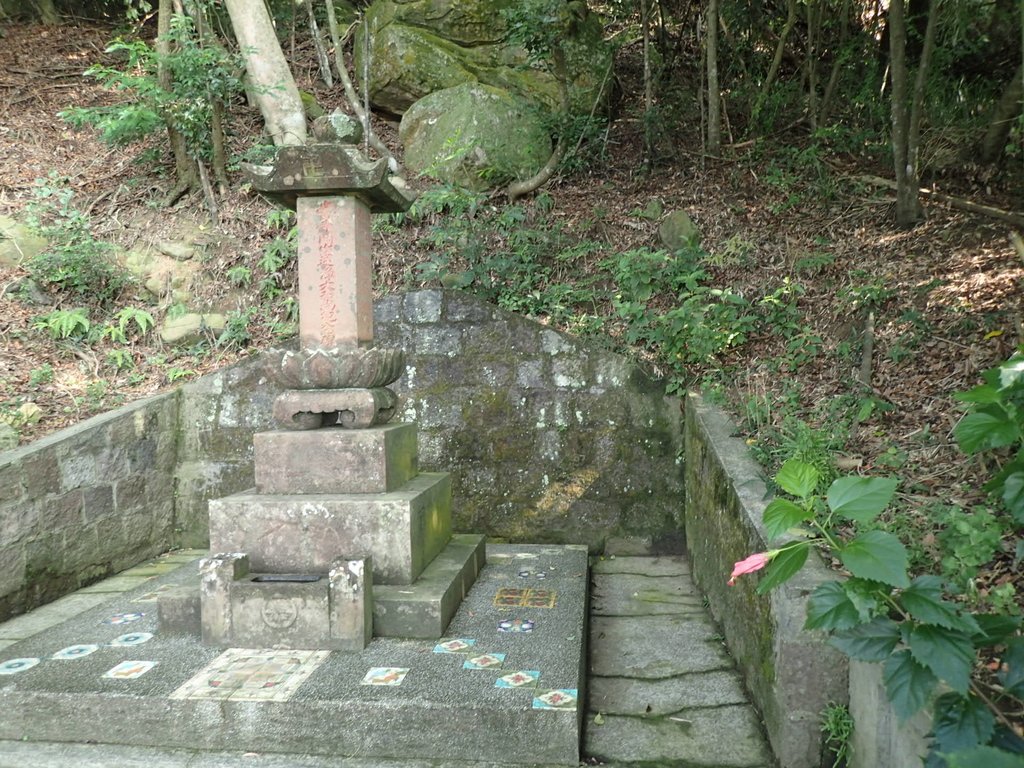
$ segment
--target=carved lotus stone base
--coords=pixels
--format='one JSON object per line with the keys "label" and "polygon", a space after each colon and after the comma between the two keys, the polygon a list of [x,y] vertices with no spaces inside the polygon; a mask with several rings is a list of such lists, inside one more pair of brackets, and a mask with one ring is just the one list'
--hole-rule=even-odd
{"label": "carved lotus stone base", "polygon": [[265,369],[270,377],[283,387],[296,390],[357,388],[370,389],[384,387],[398,379],[404,371],[404,351],[400,349],[347,347],[336,347],[328,349],[320,348],[294,350],[272,349],[265,354]]}
{"label": "carved lotus stone base", "polygon": [[359,429],[387,423],[394,416],[397,397],[390,389],[380,388],[298,390],[286,391],[275,400],[273,414],[275,421],[284,429],[313,429],[332,426]]}

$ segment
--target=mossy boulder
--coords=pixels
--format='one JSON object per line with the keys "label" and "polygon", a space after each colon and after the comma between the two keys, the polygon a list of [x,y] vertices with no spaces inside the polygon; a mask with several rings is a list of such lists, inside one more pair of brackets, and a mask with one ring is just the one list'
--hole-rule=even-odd
{"label": "mossy boulder", "polygon": [[[554,109],[560,107],[559,89],[552,75],[540,67],[529,66],[525,51],[506,42],[507,30],[501,11],[516,4],[510,0],[376,0],[366,12],[365,22],[358,31],[354,48],[357,73],[363,72],[366,29],[370,30],[370,59],[369,88],[372,101],[377,107],[400,115],[423,96],[467,82],[477,82],[505,88]],[[604,102],[610,92],[612,54],[603,41],[603,29],[597,16],[585,12],[585,6],[576,3],[583,9],[572,27],[573,35],[564,42],[566,60],[572,83],[570,93],[575,111],[589,113],[596,101]]]}
{"label": "mossy boulder", "polygon": [[405,163],[411,171],[473,188],[484,188],[494,183],[533,176],[543,165],[551,154],[551,141],[538,109],[524,98],[503,89],[477,83],[468,83],[430,94],[413,104],[403,117],[399,132],[405,151]]}

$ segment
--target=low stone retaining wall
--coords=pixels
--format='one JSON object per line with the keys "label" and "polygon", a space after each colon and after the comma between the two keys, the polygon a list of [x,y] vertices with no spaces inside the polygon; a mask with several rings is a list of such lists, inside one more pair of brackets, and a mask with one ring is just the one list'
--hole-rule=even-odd
{"label": "low stone retaining wall", "polygon": [[[415,421],[419,430],[420,470],[452,472],[454,531],[484,533],[494,538],[542,543],[584,543],[597,551],[609,536],[631,534],[678,545],[682,494],[681,405],[628,360],[458,292],[424,291],[387,296],[375,306],[378,343],[407,349],[407,371],[395,387],[400,396],[400,419]],[[207,501],[249,489],[254,484],[252,435],[271,428],[271,405],[280,390],[265,376],[260,358],[256,357],[183,386],[178,391],[118,409],[0,457],[0,621],[170,547],[205,547],[208,542]]]}
{"label": "low stone retaining wall", "polygon": [[923,714],[903,726],[892,712],[882,686],[880,664],[851,663],[846,656],[827,643],[824,633],[803,631],[807,599],[816,586],[838,576],[813,554],[802,571],[785,585],[764,596],[755,594],[756,578],[739,579],[734,587],[726,586],[734,563],[753,553],[769,549],[762,522],[763,511],[771,497],[762,468],[753,459],[746,444],[735,435],[735,427],[723,413],[694,394],[687,397],[685,420],[686,541],[695,580],[704,592],[755,703],[762,713],[768,736],[782,768],[816,768],[833,764],[824,755],[824,737],[820,729],[821,716],[828,703],[849,704],[855,725],[850,768],[919,768],[929,722]]}
{"label": "low stone retaining wall", "polygon": [[177,391],[149,398],[97,417],[13,451],[0,453],[0,616],[1,621],[166,550],[172,545],[174,513],[173,476],[176,455],[178,395]]}

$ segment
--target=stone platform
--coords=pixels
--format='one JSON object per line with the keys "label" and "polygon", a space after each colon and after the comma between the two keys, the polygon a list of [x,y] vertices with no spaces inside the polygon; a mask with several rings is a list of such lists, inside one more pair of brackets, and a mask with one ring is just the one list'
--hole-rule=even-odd
{"label": "stone platform", "polygon": [[198,580],[197,562],[122,575],[117,587],[76,594],[72,617],[56,625],[38,611],[3,625],[1,637],[14,641],[0,652],[0,740],[79,742],[164,748],[299,754],[368,759],[434,759],[577,765],[580,748],[587,606],[587,552],[583,546],[490,545],[486,564],[441,641],[376,638],[360,653],[207,648],[196,636],[158,632],[156,609],[158,595]]}

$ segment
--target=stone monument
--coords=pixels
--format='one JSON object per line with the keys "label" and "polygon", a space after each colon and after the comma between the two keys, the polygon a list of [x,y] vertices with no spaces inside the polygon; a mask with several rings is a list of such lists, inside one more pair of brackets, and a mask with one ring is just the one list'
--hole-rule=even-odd
{"label": "stone monument", "polygon": [[484,536],[451,534],[451,483],[447,473],[418,473],[415,425],[391,422],[397,398],[387,387],[404,372],[404,350],[374,347],[370,214],[405,211],[412,201],[389,179],[386,160],[368,161],[353,145],[340,142],[344,127],[335,115],[315,125],[316,144],[279,148],[272,165],[245,168],[254,189],[297,212],[298,240],[299,349],[272,350],[267,356],[267,375],[286,389],[274,403],[273,416],[278,429],[254,435],[255,490],[210,501],[211,555],[200,563],[200,612],[203,642],[207,645],[361,651],[373,636],[439,638],[485,563]]}

